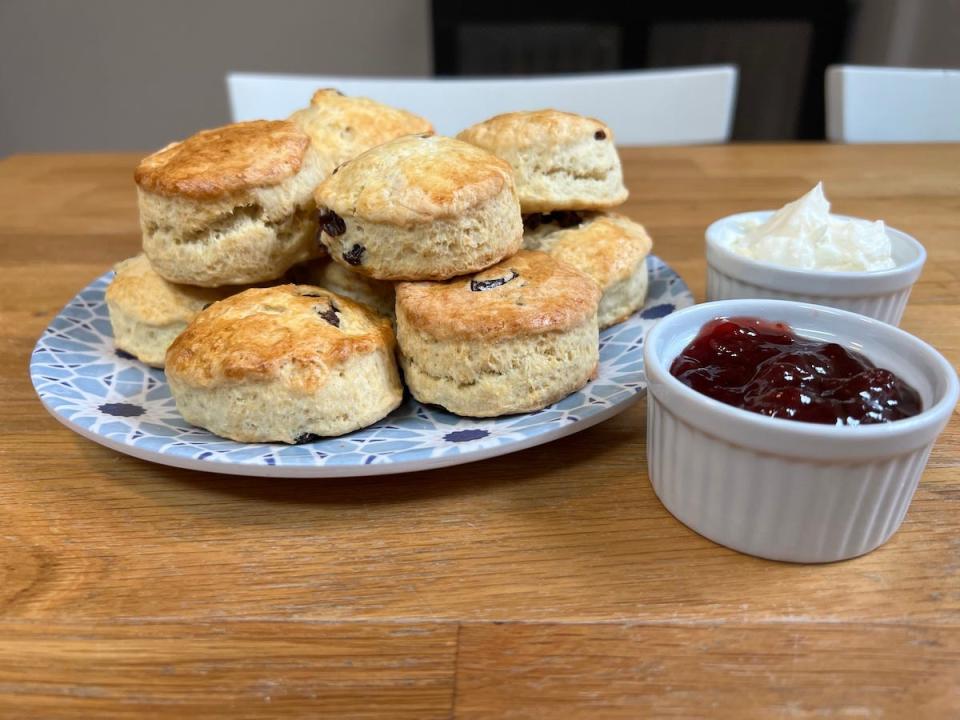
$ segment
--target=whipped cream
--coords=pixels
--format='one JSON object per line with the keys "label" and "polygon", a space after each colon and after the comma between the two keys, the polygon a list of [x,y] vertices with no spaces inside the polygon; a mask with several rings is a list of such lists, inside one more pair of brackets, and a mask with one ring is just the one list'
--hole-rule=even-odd
{"label": "whipped cream", "polygon": [[883,221],[869,221],[858,219],[843,219],[830,215],[830,204],[823,192],[822,183],[818,183],[813,189],[802,197],[784,206],[763,223],[751,222],[743,223],[727,245],[733,252],[755,260],[793,268],[832,271],[877,271],[895,267],[889,238]]}

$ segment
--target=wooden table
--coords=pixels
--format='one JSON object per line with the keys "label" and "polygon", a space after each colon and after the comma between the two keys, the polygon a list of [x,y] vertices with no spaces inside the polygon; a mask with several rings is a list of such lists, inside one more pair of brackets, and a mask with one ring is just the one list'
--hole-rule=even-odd
{"label": "wooden table", "polygon": [[[643,402],[606,423],[557,443],[471,465],[409,475],[343,480],[263,480],[178,470],[131,459],[73,435],[44,412],[27,379],[28,356],[42,329],[78,289],[139,246],[132,155],[17,156],[0,161],[0,301],[3,333],[0,379],[0,717],[182,717],[190,712],[250,718],[287,710],[335,716],[457,717],[960,717],[960,422],[955,417],[936,447],[903,528],[887,545],[861,559],[824,566],[797,566],[748,558],[704,540],[673,519],[656,500],[646,476]],[[660,255],[683,275],[700,300],[704,290],[703,231],[708,222],[731,212],[780,206],[823,179],[838,212],[885,220],[918,236],[930,256],[902,325],[960,363],[960,146],[741,146],[627,150],[623,153],[631,198],[624,211],[647,224]]]}

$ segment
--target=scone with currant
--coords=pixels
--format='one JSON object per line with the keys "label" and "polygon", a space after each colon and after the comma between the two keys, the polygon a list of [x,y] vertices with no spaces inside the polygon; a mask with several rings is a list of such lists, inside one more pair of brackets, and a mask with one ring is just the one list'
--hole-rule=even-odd
{"label": "scone with currant", "polygon": [[310,136],[313,144],[322,159],[324,177],[328,176],[338,165],[376,146],[405,135],[432,132],[433,128],[430,122],[419,115],[363,97],[347,96],[335,89],[318,89],[312,97],[309,106],[293,113],[289,119]]}
{"label": "scone with currant", "polygon": [[333,260],[349,269],[380,280],[440,280],[475,272],[514,254],[522,245],[522,224],[512,171],[508,164],[476,146],[449,138],[426,134],[406,136],[374,148],[340,166],[315,192],[322,240]]}
{"label": "scone with currant", "polygon": [[221,301],[200,312],[172,344],[166,353],[166,374],[178,411],[188,422],[239,442],[265,442],[304,443],[319,437],[342,435],[380,420],[400,404],[403,393],[395,361],[395,338],[390,322],[363,305],[315,286],[282,285],[270,288],[251,289]]}
{"label": "scone with currant", "polygon": [[210,287],[261,282],[278,278],[292,265],[319,255],[315,240],[317,229],[313,192],[324,175],[324,162],[306,134],[289,121],[250,121],[199,132],[188,139],[171,144],[141,161],[136,171],[143,249],[155,270],[170,282]]}
{"label": "scone with currant", "polygon": [[397,285],[397,334],[404,377],[411,392],[419,402],[437,404],[458,415],[488,417],[539,410],[581,388],[595,374],[599,360],[597,309],[601,290],[588,275],[544,253],[522,250],[513,257],[475,274],[442,282],[404,282]]}
{"label": "scone with currant", "polygon": [[576,210],[601,210],[621,205],[629,195],[623,181],[623,173],[612,130],[601,121],[576,114],[548,109],[539,111],[513,112],[496,116],[459,132],[458,138],[490,152],[508,162],[514,168],[519,199],[523,214],[549,212],[557,209]]}

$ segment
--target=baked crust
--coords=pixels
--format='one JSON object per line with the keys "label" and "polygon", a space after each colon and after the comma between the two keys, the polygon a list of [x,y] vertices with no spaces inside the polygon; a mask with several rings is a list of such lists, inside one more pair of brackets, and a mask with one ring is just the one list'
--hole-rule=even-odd
{"label": "baked crust", "polygon": [[346,96],[334,89],[320,89],[315,92],[308,107],[295,112],[288,118],[310,136],[314,146],[323,159],[325,167],[325,174],[329,174],[340,164],[378,145],[408,134],[433,132],[433,126],[428,120],[413,113],[386,105],[367,98]]}
{"label": "baked crust", "polygon": [[[328,377],[353,358],[386,349],[392,352],[395,342],[390,322],[365,306],[318,287],[302,285],[284,285],[269,288],[249,290],[216,303],[199,314],[169,348],[166,357],[166,370],[192,386],[209,388],[228,383],[279,380],[310,393],[324,385]],[[339,327],[323,317],[334,311]]]}
{"label": "baked crust", "polygon": [[598,141],[614,142],[613,131],[604,123],[594,118],[552,109],[534,111],[519,111],[497,115],[460,132],[456,138],[486,149],[498,156],[526,149],[538,149],[575,143],[587,138],[595,139],[598,132],[605,133]]}
{"label": "baked crust", "polygon": [[540,110],[499,115],[464,130],[456,137],[488,151],[508,162],[514,170],[516,187],[521,209],[525,213],[561,210],[600,210],[617,206],[627,200],[628,192],[623,182],[622,166],[615,146],[613,132],[608,126],[596,119],[556,110]]}
{"label": "baked crust", "polygon": [[200,132],[182,141],[172,143],[142,160],[135,172],[135,181],[143,190],[169,197],[185,197],[197,200],[210,200],[237,194],[255,188],[274,186],[299,172],[310,141],[309,137],[290,121],[272,121],[259,120],[232,124]]}
{"label": "baked crust", "polygon": [[154,326],[163,326],[178,322],[187,323],[205,306],[243,289],[235,287],[208,288],[172,283],[161,277],[152,267],[145,255],[141,254],[117,263],[115,267],[115,276],[106,290],[106,300],[110,303],[123,308],[125,312],[143,323]]}
{"label": "baked crust", "polygon": [[[568,330],[583,324],[596,314],[601,293],[596,282],[579,270],[540,252],[522,250],[515,255],[472,276],[460,277],[443,282],[406,282],[397,284],[397,313],[407,325],[438,340],[475,339],[493,341],[525,335],[533,335]],[[486,290],[472,290],[477,284],[512,277],[509,281]]]}
{"label": "baked crust", "polygon": [[287,276],[289,282],[314,285],[325,288],[337,294],[364,304],[381,314],[392,319],[395,315],[395,290],[392,282],[378,280],[346,268],[327,257],[307,262],[290,269]]}
{"label": "baked crust", "polygon": [[631,276],[638,265],[652,250],[652,240],[643,226],[622,215],[611,213],[586,213],[580,225],[567,228],[560,228],[548,222],[525,234],[524,244],[527,249],[543,251],[562,261],[574,266],[589,275],[604,289]]}
{"label": "baked crust", "polygon": [[512,169],[506,162],[479,148],[455,139],[431,135],[408,135],[376,147],[341,165],[338,171],[321,183],[315,194],[318,207],[330,209],[342,217],[406,227],[446,218],[454,218],[491,199],[508,188],[511,193],[515,193]]}

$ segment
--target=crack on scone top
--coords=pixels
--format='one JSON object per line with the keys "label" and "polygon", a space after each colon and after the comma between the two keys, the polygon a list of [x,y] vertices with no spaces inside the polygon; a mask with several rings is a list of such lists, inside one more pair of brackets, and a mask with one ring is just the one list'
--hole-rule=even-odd
{"label": "crack on scone top", "polygon": [[287,312],[287,308],[281,305],[275,305],[268,302],[257,305],[257,312],[264,314],[279,315]]}
{"label": "crack on scone top", "polygon": [[470,284],[470,290],[473,292],[482,292],[500,287],[519,277],[519,273],[515,270],[511,269],[508,275],[498,278],[494,278],[486,280],[481,280],[471,279]]}

